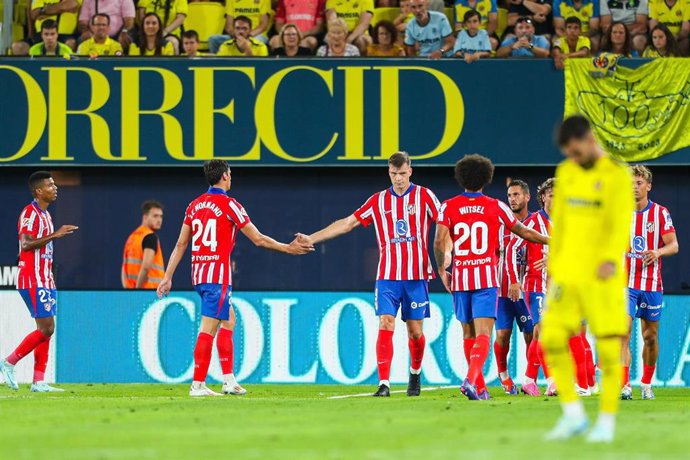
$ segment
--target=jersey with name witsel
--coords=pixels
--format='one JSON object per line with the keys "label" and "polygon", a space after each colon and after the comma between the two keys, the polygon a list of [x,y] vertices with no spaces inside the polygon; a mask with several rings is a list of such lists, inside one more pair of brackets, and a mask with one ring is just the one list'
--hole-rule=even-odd
{"label": "jersey with name witsel", "polygon": [[676,232],[670,215],[667,208],[650,201],[647,207],[641,211],[634,211],[633,216],[633,223],[630,234],[630,248],[626,255],[628,274],[628,287],[636,290],[657,292],[663,290],[663,286],[661,273],[662,259],[657,259],[654,263],[644,266],[643,261],[643,252],[650,250],[657,250],[664,246],[663,235]]}
{"label": "jersey with name witsel", "polygon": [[377,272],[377,280],[428,280],[434,276],[428,252],[428,234],[431,224],[437,219],[440,202],[430,190],[412,183],[407,191],[399,196],[390,188],[373,195],[353,214],[364,227],[374,224],[379,247],[379,260]]}
{"label": "jersey with name witsel", "polygon": [[[520,237],[516,236],[511,242],[507,250],[508,256],[507,260],[509,279],[510,284],[519,282],[521,274],[522,265],[520,259],[526,257],[526,269],[522,283],[524,292],[530,292],[545,293],[547,285],[547,273],[545,267],[539,270],[534,267],[535,263],[543,259],[548,253],[548,246],[537,243],[529,242]],[[538,212],[533,214],[524,222],[525,226],[532,229],[545,236],[549,236],[551,231],[551,225],[549,217],[543,209]]]}
{"label": "jersey with name witsel", "polygon": [[250,219],[242,205],[233,198],[229,197],[222,189],[211,187],[208,191],[190,203],[185,213],[184,224],[191,227],[192,235],[192,277],[193,285],[204,284],[213,284],[232,285],[232,272],[231,255],[236,241],[237,231],[250,223]]}
{"label": "jersey with name witsel", "polygon": [[56,289],[52,268],[53,264],[53,245],[52,241],[40,248],[24,251],[21,247],[21,238],[24,233],[35,239],[43,238],[53,233],[54,229],[50,213],[41,209],[34,200],[22,210],[18,222],[19,254],[19,270],[17,282],[17,289],[37,288]]}
{"label": "jersey with name witsel", "polygon": [[[514,234],[503,225],[500,233],[502,237],[499,241],[499,265],[498,270],[500,279],[499,280],[500,287],[499,292],[499,297],[508,297],[508,293],[510,282],[508,275],[508,266],[506,262],[507,253],[506,251],[511,240],[518,236]],[[522,249],[518,254],[519,280],[522,282],[526,269],[526,250]],[[524,222],[532,215],[529,211],[527,217],[520,222]]]}
{"label": "jersey with name witsel", "polygon": [[451,291],[470,291],[498,287],[498,273],[499,247],[501,236],[501,225],[511,230],[518,222],[510,208],[498,200],[479,193],[467,193],[467,192],[443,202],[437,223],[449,228],[453,244],[453,262]]}

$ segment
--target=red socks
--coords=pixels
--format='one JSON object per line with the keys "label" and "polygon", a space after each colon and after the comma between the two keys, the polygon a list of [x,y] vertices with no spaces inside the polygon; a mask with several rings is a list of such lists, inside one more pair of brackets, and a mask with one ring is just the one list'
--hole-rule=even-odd
{"label": "red socks", "polygon": [[[37,329],[26,336],[17,348],[6,359],[9,364],[14,365],[37,348],[41,344],[50,340],[50,337],[45,336],[41,331]],[[47,361],[47,352],[46,354],[46,363]]]}
{"label": "red socks", "polygon": [[629,385],[630,381],[629,374],[630,367],[628,366],[623,366],[623,371],[622,386],[624,386]]}
{"label": "red socks", "polygon": [[539,367],[540,367],[539,350],[541,348],[536,338],[533,338],[527,350],[527,366],[525,374],[526,377],[536,381],[538,377]]}
{"label": "red socks", "polygon": [[233,353],[234,349],[233,338],[233,331],[221,327],[218,331],[216,344],[217,348],[222,371],[223,375],[233,374],[234,357]]}
{"label": "red socks", "polygon": [[195,363],[193,380],[197,382],[204,382],[207,375],[212,353],[213,340],[214,340],[213,336],[207,333],[201,332],[200,331],[194,351],[194,363]]}
{"label": "red socks", "polygon": [[[475,343],[476,338],[463,339],[463,344],[464,352],[468,366],[471,361],[471,353]],[[478,392],[480,392],[487,387],[486,386],[482,373],[478,376],[477,387]],[[468,373],[468,379],[469,377],[469,371]]]}
{"label": "red socks", "polygon": [[509,342],[505,348],[501,346],[498,342],[494,342],[493,348],[499,374],[507,372],[507,357],[509,352],[510,346]]}
{"label": "red socks", "polygon": [[379,329],[376,347],[379,381],[388,381],[390,376],[390,369],[393,356],[393,331],[383,330]]}
{"label": "red socks", "polygon": [[481,391],[485,386],[483,375],[483,367],[488,356],[490,348],[490,337],[487,335],[480,335],[475,338],[473,346],[470,351],[469,369],[467,377],[470,383],[476,386],[478,391]]}
{"label": "red socks", "polygon": [[580,335],[577,335],[570,338],[569,342],[570,350],[576,365],[576,371],[577,385],[581,388],[585,389],[589,388],[586,361],[586,357],[585,346]]}
{"label": "red socks", "polygon": [[424,354],[425,346],[425,336],[422,334],[419,338],[415,339],[409,338],[408,341],[408,345],[410,353],[411,361],[411,370],[414,370],[416,372],[421,370],[422,362]]}
{"label": "red socks", "polygon": [[652,379],[655,371],[656,366],[654,365],[651,366],[645,365],[643,367],[643,375],[641,381],[642,384],[646,384],[647,385],[651,384]]}
{"label": "red socks", "polygon": [[587,373],[587,379],[589,387],[594,387],[596,383],[595,367],[593,359],[593,355],[591,346],[587,338],[586,333],[582,333],[580,336],[582,340],[583,344],[585,348],[585,361]]}
{"label": "red socks", "polygon": [[46,371],[49,354],[50,344],[50,340],[46,340],[37,346],[33,351],[34,355],[34,370],[33,383],[37,382],[44,381],[45,377],[45,371]]}

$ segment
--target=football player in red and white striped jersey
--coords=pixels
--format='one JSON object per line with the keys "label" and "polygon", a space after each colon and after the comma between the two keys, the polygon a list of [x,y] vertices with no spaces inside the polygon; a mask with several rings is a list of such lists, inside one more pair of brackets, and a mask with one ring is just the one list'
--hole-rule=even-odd
{"label": "football player in red and white striped jersey", "polygon": [[[502,224],[506,226],[510,231],[527,240],[548,245],[548,238],[518,222],[507,205],[482,193],[484,188],[493,180],[494,167],[489,159],[479,155],[467,155],[455,165],[455,178],[465,192],[444,202],[438,217],[434,250],[439,275],[446,289],[453,294],[456,318],[462,322],[465,354],[469,362],[469,372],[460,390],[470,399],[490,399],[488,391],[480,386],[483,381],[482,369],[490,350],[490,339],[496,317],[498,294],[498,248]],[[452,274],[445,271],[446,250],[453,242]]]}
{"label": "football player in red and white striped jersey", "polygon": [[212,160],[204,163],[204,171],[209,187],[208,191],[191,202],[186,211],[180,234],[165,274],[157,289],[159,299],[169,294],[174,273],[191,240],[192,246],[192,282],[202,301],[202,315],[201,326],[194,352],[195,370],[189,396],[214,396],[219,394],[207,388],[205,382],[211,358],[214,337],[217,336],[217,347],[224,378],[223,393],[241,395],[247,392],[236,381],[233,371],[233,333],[235,325],[235,316],[231,301],[232,283],[232,269],[231,256],[238,230],[250,239],[256,246],[293,255],[306,254],[314,249],[309,245],[294,241],[288,245],[264,235],[254,226],[241,204],[226,194],[231,189],[231,173],[228,163],[222,160]]}
{"label": "football player in red and white striped jersey", "polygon": [[674,226],[670,214],[666,208],[649,200],[648,195],[652,188],[652,172],[643,165],[635,165],[632,169],[634,177],[633,185],[636,204],[630,236],[630,248],[627,254],[629,309],[630,323],[628,338],[624,342],[624,378],[621,399],[632,399],[632,390],[629,383],[629,370],[631,359],[629,344],[633,318],[640,318],[644,344],[642,353],[643,361],[643,374],[641,380],[642,399],[654,399],[651,383],[655,371],[658,354],[658,327],[662,309],[663,297],[663,286],[661,274],[662,257],[667,257],[678,253],[679,247]]}
{"label": "football player in red and white striped jersey", "polygon": [[54,232],[51,214],[46,210],[57,198],[57,187],[50,173],[45,171],[37,171],[29,177],[29,189],[35,199],[21,211],[18,223],[19,253],[19,271],[17,285],[18,290],[38,328],[26,336],[19,346],[0,364],[0,370],[7,385],[17,391],[18,386],[14,376],[14,365],[29,353],[34,352],[34,374],[31,392],[45,392],[64,391],[45,384],[44,379],[48,359],[50,339],[55,329],[55,316],[57,312],[57,292],[52,269],[53,263],[53,241],[73,233],[78,227],[71,225],[64,225]]}
{"label": "football player in red and white striped jersey", "polygon": [[331,239],[349,232],[360,225],[366,227],[373,224],[378,241],[379,255],[375,296],[376,311],[380,321],[377,345],[377,358],[379,378],[379,388],[373,396],[390,396],[389,376],[393,352],[393,336],[396,316],[399,308],[407,326],[411,359],[410,374],[407,392],[408,396],[418,396],[420,392],[420,374],[425,345],[425,340],[422,330],[423,319],[429,315],[428,280],[434,276],[428,252],[428,231],[437,218],[440,203],[431,190],[410,182],[412,170],[409,154],[398,151],[389,158],[389,174],[392,184],[390,188],[374,194],[358,209],[348,217],[338,220],[327,227],[310,235],[297,235],[302,241],[314,244]]}

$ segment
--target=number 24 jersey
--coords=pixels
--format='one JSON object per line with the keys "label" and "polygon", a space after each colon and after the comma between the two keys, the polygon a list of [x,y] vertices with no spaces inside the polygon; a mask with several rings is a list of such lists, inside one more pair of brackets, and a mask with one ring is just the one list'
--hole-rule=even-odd
{"label": "number 24 jersey", "polygon": [[502,224],[509,230],[517,224],[517,220],[508,206],[500,201],[482,194],[467,192],[447,200],[442,204],[437,223],[446,226],[449,230],[453,245],[452,278],[451,291],[469,291],[499,287],[498,276],[499,248]]}
{"label": "number 24 jersey", "polygon": [[236,241],[237,231],[250,223],[250,219],[242,205],[233,198],[229,197],[222,189],[210,187],[207,193],[203,194],[190,203],[185,213],[184,224],[191,227],[192,233],[191,249],[192,261],[192,277],[193,285],[204,284],[213,284],[232,285],[232,274],[231,255]]}

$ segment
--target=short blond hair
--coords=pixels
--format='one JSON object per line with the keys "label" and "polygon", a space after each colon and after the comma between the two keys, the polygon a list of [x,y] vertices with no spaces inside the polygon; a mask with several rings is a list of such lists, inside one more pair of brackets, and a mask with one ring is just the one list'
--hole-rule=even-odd
{"label": "short blond hair", "polygon": [[346,35],[347,35],[349,31],[347,23],[342,19],[341,18],[337,18],[328,22],[327,27],[328,32],[330,32],[335,29],[339,28],[344,31]]}
{"label": "short blond hair", "polygon": [[652,183],[652,174],[650,170],[646,166],[638,164],[632,167],[632,172],[634,177],[641,177],[650,184]]}

